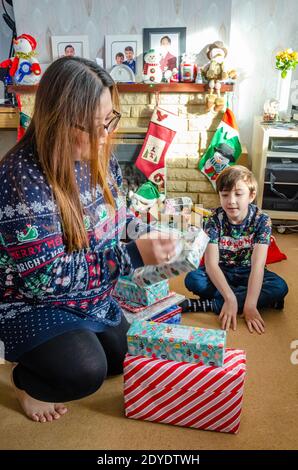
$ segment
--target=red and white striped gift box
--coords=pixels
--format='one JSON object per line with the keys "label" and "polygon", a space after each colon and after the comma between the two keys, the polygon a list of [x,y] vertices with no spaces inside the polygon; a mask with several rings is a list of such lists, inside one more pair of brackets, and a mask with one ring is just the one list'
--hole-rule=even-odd
{"label": "red and white striped gift box", "polygon": [[127,355],[124,362],[124,391],[125,413],[129,418],[146,420],[213,431],[236,433],[239,429],[243,395],[244,382],[246,370],[246,356],[244,350],[226,349],[224,367],[198,366],[197,364]]}

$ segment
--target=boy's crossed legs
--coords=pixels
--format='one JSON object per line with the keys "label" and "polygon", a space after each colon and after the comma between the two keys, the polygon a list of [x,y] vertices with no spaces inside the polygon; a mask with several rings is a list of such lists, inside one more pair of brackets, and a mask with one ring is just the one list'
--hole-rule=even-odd
{"label": "boy's crossed legs", "polygon": [[[213,284],[209,278],[204,267],[198,269],[187,274],[185,281],[186,288],[201,298],[199,299],[187,299],[180,304],[183,312],[212,311],[219,315],[225,300]],[[274,273],[265,269],[263,282],[257,306],[257,308],[270,308],[283,309],[284,298],[288,291],[288,287],[285,281],[281,277]],[[246,298],[247,292],[247,288],[250,272],[250,267],[221,267],[229,285],[233,291],[236,297],[238,305],[238,313],[242,313]]]}

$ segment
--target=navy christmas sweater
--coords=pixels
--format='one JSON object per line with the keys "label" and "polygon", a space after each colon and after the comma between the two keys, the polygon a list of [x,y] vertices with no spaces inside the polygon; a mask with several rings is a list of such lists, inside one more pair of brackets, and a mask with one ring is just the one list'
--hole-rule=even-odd
{"label": "navy christmas sweater", "polygon": [[112,156],[110,164],[109,184],[116,202],[115,216],[112,220],[104,203],[101,188],[97,186],[94,200],[92,197],[90,183],[90,170],[88,162],[73,162],[84,215],[84,224],[88,234],[90,247],[67,254],[63,239],[60,214],[51,189],[42,170],[33,147],[28,146],[21,149],[15,154],[9,154],[1,163],[0,172],[2,187],[0,191],[0,338],[6,359],[15,361],[20,355],[56,335],[78,328],[87,328],[98,332],[120,323],[121,309],[111,295],[114,286],[119,276],[129,274],[131,270],[142,265],[142,260],[134,241],[127,243],[121,241],[128,222],[135,222],[135,230],[143,232],[147,228],[134,220],[132,214],[127,212],[125,198],[121,190],[122,178],[116,158]]}

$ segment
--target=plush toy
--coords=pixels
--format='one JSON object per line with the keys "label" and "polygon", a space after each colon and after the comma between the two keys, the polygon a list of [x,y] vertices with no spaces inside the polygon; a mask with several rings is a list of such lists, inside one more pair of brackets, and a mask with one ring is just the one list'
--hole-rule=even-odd
{"label": "plush toy", "polygon": [[150,223],[151,221],[151,217],[149,212],[156,204],[159,205],[165,200],[165,194],[160,194],[156,186],[150,181],[148,181],[143,184],[140,187],[136,192],[130,191],[129,196],[131,202],[130,209],[134,212],[136,216],[142,218],[143,222]]}
{"label": "plush toy", "polygon": [[38,82],[40,78],[41,70],[38,60],[34,57],[36,54],[35,50],[37,44],[35,39],[31,36],[27,34],[23,34],[13,40],[15,54],[14,57],[8,59],[0,63],[0,67],[9,68],[9,74],[17,85],[18,84],[32,85]]}
{"label": "plush toy", "polygon": [[161,82],[163,77],[162,70],[160,64],[161,54],[155,50],[151,49],[145,54],[144,58],[143,79],[144,84],[145,83],[159,83]]}
{"label": "plush toy", "polygon": [[[206,102],[209,109],[214,105],[217,107],[217,111],[222,108],[224,103],[222,98],[220,96],[221,82],[227,80],[228,78],[235,79],[237,75],[235,70],[227,71],[225,67],[225,61],[227,54],[227,49],[221,41],[217,41],[213,43],[208,45],[206,53],[209,61],[201,70],[202,75],[204,79],[208,82],[210,93],[206,98]],[[214,88],[216,91],[216,96],[214,93]]]}

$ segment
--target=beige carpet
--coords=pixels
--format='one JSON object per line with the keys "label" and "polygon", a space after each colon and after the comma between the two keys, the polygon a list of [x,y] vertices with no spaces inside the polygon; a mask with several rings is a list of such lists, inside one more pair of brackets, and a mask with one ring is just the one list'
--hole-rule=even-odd
{"label": "beige carpet", "polygon": [[[291,342],[298,339],[298,296],[297,292],[298,270],[298,235],[294,234],[278,235],[278,243],[288,256],[288,260],[271,266],[272,270],[286,278],[290,288],[284,312],[270,311],[263,313],[266,324],[266,334],[262,336],[249,333],[241,319],[236,332],[228,332],[228,347],[241,348],[247,351],[247,376],[241,425],[238,435],[232,435],[126,419],[123,410],[122,377],[107,380],[101,390],[89,398],[68,404],[69,411],[67,415],[57,422],[44,424],[34,423],[23,416],[15,399],[9,381],[9,365],[0,366],[0,449],[7,449],[149,449],[197,450],[204,449],[298,449],[298,365],[291,364]],[[185,314],[183,324],[213,328],[218,326],[217,319],[213,314]],[[184,292],[183,279],[179,278],[172,282],[172,287],[180,292]]]}

